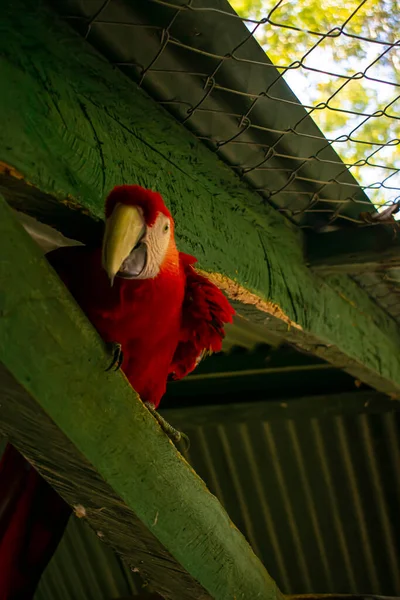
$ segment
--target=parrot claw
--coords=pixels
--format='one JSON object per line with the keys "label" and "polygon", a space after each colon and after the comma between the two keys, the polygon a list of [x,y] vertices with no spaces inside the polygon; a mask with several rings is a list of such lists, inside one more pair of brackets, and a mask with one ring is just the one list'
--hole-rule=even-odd
{"label": "parrot claw", "polygon": [[120,369],[123,362],[123,355],[122,346],[120,343],[112,342],[107,344],[107,346],[112,354],[113,354],[113,358],[111,364],[107,367],[106,371],[110,371],[112,368],[115,372]]}
{"label": "parrot claw", "polygon": [[161,416],[156,410],[153,404],[149,402],[144,402],[146,407],[158,422],[162,430],[164,431],[174,444],[178,443],[183,442],[185,451],[188,451],[190,447],[190,441],[188,436],[182,432],[176,429]]}

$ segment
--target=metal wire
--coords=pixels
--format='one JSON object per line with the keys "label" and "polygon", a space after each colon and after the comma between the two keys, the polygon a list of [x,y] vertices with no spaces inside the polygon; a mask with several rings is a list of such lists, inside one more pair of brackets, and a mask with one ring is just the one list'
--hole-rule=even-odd
{"label": "metal wire", "polygon": [[[389,136],[390,126],[400,122],[400,79],[393,81],[385,77],[384,65],[391,53],[400,52],[400,39],[396,39],[396,32],[385,31],[385,38],[357,33],[350,26],[363,7],[375,0],[361,0],[349,16],[326,31],[308,30],[280,21],[276,13],[285,0],[278,0],[268,13],[257,19],[240,17],[226,3],[226,10],[202,5],[202,0],[147,0],[141,4],[153,7],[152,18],[137,23],[127,18],[113,18],[121,13],[108,11],[112,5],[117,5],[117,0],[100,1],[92,16],[68,15],[68,19],[85,21],[86,27],[85,36],[91,42],[97,27],[103,31],[109,28],[128,28],[133,35],[145,29],[156,43],[138,60],[134,54],[127,60],[113,60],[114,64],[125,70],[160,103],[224,160],[268,202],[302,228],[357,226],[364,227],[388,225],[400,234],[400,221],[395,221],[396,210],[379,216],[373,204],[386,208],[400,203],[400,138]],[[285,64],[273,64],[258,54],[259,60],[251,59],[251,53],[244,51],[260,32],[278,28],[281,36],[307,33],[309,45],[303,56]],[[357,42],[364,48],[375,48],[375,53],[359,71],[346,73],[342,67],[324,69],[306,62],[330,38],[344,44]],[[219,54],[212,45],[196,44],[193,39],[202,32],[183,31],[177,23],[195,22],[192,17],[211,17],[217,31],[222,22],[243,22],[247,27],[227,51]],[[322,101],[304,104],[293,95],[281,93],[283,80],[294,72],[324,76],[333,87]],[[371,283],[358,281],[370,293],[383,286],[382,298],[376,301],[389,310],[384,294],[388,294],[391,313],[400,321],[400,280],[389,281],[387,274],[377,274]],[[345,95],[354,81],[377,87],[390,97],[382,103],[376,98],[359,108],[345,103]],[[265,89],[251,90],[242,77],[225,77],[227,65],[231,70],[256,67],[267,72]],[[168,76],[195,81],[200,94],[195,97],[189,83],[179,86],[179,94],[171,94],[172,85],[165,94],[154,94],[153,77]],[[300,116],[284,127],[279,120],[262,121],[258,116],[265,101],[271,102],[278,108],[284,106]],[[345,123],[337,134],[324,135],[315,127],[309,127],[310,120],[329,113],[339,115]],[[229,119],[231,130],[228,136],[216,135],[211,126],[207,130],[207,119]],[[377,122],[387,125],[388,137],[383,140],[365,133],[367,123],[372,133]],[[166,58],[168,52],[177,53],[185,58],[174,62]],[[303,150],[312,146],[316,150],[309,153]],[[214,101],[222,95],[226,102]],[[153,18],[159,12],[163,18]]]}
{"label": "metal wire", "polygon": [[[274,144],[266,144],[263,158],[255,163],[233,165],[239,175],[245,178],[252,172],[274,169],[271,165],[274,158],[284,158],[295,162],[292,168],[285,169],[286,181],[278,188],[263,187],[256,190],[272,202],[277,195],[303,193],[294,185],[302,182],[318,186],[308,196],[308,201],[299,208],[288,205],[277,208],[290,217],[321,210],[328,217],[330,223],[340,220],[349,220],[364,226],[369,225],[359,218],[349,217],[336,200],[329,200],[329,186],[335,184],[348,191],[342,202],[343,206],[353,203],[365,204],[365,199],[360,198],[359,189],[363,190],[373,199],[380,195],[379,204],[386,205],[400,200],[400,158],[392,164],[382,164],[381,159],[376,162],[372,159],[384,148],[391,149],[400,144],[400,139],[389,139],[384,142],[356,137],[357,133],[367,122],[381,120],[400,121],[400,115],[390,110],[400,101],[400,83],[371,75],[371,68],[381,64],[387,55],[400,47],[400,40],[379,39],[357,34],[347,29],[349,25],[359,11],[369,0],[362,0],[343,23],[338,23],[329,31],[310,30],[306,32],[314,42],[301,58],[288,64],[270,64],[241,57],[237,54],[257,33],[260,27],[280,28],[285,36],[285,31],[305,33],[301,28],[277,21],[274,17],[283,0],[279,0],[268,14],[259,19],[243,18],[232,12],[210,7],[198,6],[194,0],[181,4],[164,0],[145,0],[149,3],[171,9],[171,17],[168,25],[161,27],[102,18],[112,0],[106,0],[87,21],[86,38],[90,36],[95,25],[117,25],[131,28],[148,27],[158,33],[160,42],[157,53],[149,58],[147,65],[135,65],[134,61],[116,63],[120,66],[137,66],[139,70],[138,83],[145,86],[147,77],[152,73],[169,72],[156,66],[161,56],[169,45],[191,53],[205,56],[216,61],[213,70],[208,73],[193,70],[169,71],[197,77],[204,81],[204,92],[195,104],[191,101],[163,99],[159,102],[167,108],[178,104],[185,109],[185,115],[181,120],[185,124],[192,119],[195,113],[210,112],[206,105],[207,99],[216,92],[243,96],[252,101],[246,113],[237,114],[224,111],[224,116],[230,116],[237,121],[237,131],[227,139],[198,135],[201,140],[208,143],[218,154],[226,145],[243,144],[263,146],[262,142],[247,141],[243,135],[252,130],[276,135]],[[184,12],[197,13],[212,13],[216,19],[221,17],[244,21],[250,29],[247,36],[234,46],[229,53],[222,55],[193,46],[173,35],[171,31],[178,16]],[[362,71],[351,74],[320,69],[306,65],[306,59],[328,38],[340,38],[376,45],[383,49]],[[322,102],[315,105],[305,105],[295,99],[282,98],[274,94],[275,85],[288,73],[294,70],[322,74],[340,82],[340,86]],[[267,69],[278,68],[277,75],[265,90],[255,94],[245,89],[231,89],[218,80],[221,68],[228,62],[256,64]],[[363,80],[393,88],[394,97],[386,106],[367,111],[332,105],[333,100],[338,101],[350,82]],[[279,103],[302,106],[306,109],[305,115],[289,128],[265,128],[250,119],[259,101],[266,98]],[[359,160],[336,163],[344,167],[337,177],[329,180],[307,177],[302,174],[305,166],[311,163],[325,164],[335,162],[323,157],[324,151],[329,145],[339,150],[345,145],[356,153],[356,147],[363,146],[371,147],[371,152]],[[322,111],[331,111],[348,117],[348,131],[336,137],[326,137],[301,130],[301,125],[311,116]],[[283,154],[282,149],[288,136],[321,140],[324,144],[317,153],[310,156]],[[340,176],[357,169],[361,184]],[[355,126],[354,118],[361,119]]]}

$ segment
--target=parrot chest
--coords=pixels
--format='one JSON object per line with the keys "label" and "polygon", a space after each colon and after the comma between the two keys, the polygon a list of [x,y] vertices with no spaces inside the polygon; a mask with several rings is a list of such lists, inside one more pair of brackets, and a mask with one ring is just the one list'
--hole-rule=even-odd
{"label": "parrot chest", "polygon": [[165,391],[170,366],[178,341],[181,327],[184,292],[184,283],[178,279],[174,281],[145,280],[140,282],[124,281],[120,282],[119,297],[111,302],[103,296],[98,298],[96,307],[92,302],[87,315],[106,342],[117,342],[121,344],[124,356],[122,369],[133,387],[139,394],[143,400],[158,405]]}
{"label": "parrot chest", "polygon": [[165,390],[169,369],[178,341],[181,329],[183,301],[185,290],[185,279],[182,273],[168,273],[151,280],[130,280],[116,279],[113,287],[111,287],[105,272],[101,267],[101,254],[99,250],[92,251],[83,247],[77,247],[66,251],[59,250],[52,253],[51,262],[76,300],[105,342],[116,342],[121,344],[124,355],[122,369],[133,387],[139,393],[143,400],[158,405]]}

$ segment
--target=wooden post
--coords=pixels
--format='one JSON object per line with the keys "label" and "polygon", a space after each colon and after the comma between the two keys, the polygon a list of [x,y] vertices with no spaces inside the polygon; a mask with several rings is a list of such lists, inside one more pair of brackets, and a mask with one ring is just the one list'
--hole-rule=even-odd
{"label": "wooden post", "polygon": [[312,269],[319,274],[356,274],[378,271],[400,267],[400,235],[387,227],[380,225],[370,227],[349,229],[320,234],[312,234],[308,236],[306,248],[307,259]]}
{"label": "wooden post", "polygon": [[184,459],[134,392],[122,374],[105,371],[110,359],[100,338],[41,254],[38,248],[18,222],[5,202],[0,200],[0,374],[0,429],[79,514],[88,521],[101,539],[108,542],[166,598],[188,600],[195,598],[220,600],[279,599],[280,593],[276,585],[219,503]]}

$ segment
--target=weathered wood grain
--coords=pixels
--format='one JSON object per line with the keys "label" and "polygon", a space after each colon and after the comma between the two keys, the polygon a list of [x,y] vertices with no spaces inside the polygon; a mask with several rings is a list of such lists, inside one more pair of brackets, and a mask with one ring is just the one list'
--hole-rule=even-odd
{"label": "weathered wood grain", "polygon": [[312,234],[308,236],[306,248],[307,260],[313,270],[319,274],[358,274],[366,272],[381,271],[392,268],[400,268],[400,237],[393,229],[380,225],[372,227],[349,229],[320,234]]}
{"label": "weathered wood grain", "polygon": [[105,370],[110,360],[98,335],[42,256],[39,249],[17,221],[5,201],[1,199],[0,206],[0,382],[0,429],[70,503],[84,506],[89,523],[166,597],[172,600],[213,599],[217,600],[280,599],[276,585],[219,503],[173,445],[134,392],[122,374]]}
{"label": "weathered wood grain", "polygon": [[348,393],[318,395],[307,397],[300,397],[295,399],[275,400],[268,399],[264,401],[236,403],[230,404],[228,410],[226,405],[214,405],[179,408],[165,408],[160,411],[165,418],[176,427],[185,430],[196,427],[211,427],[225,424],[238,423],[245,423],[293,419],[326,418],[338,415],[379,414],[389,412],[400,412],[400,402],[392,400],[386,396],[377,392],[368,390]]}

